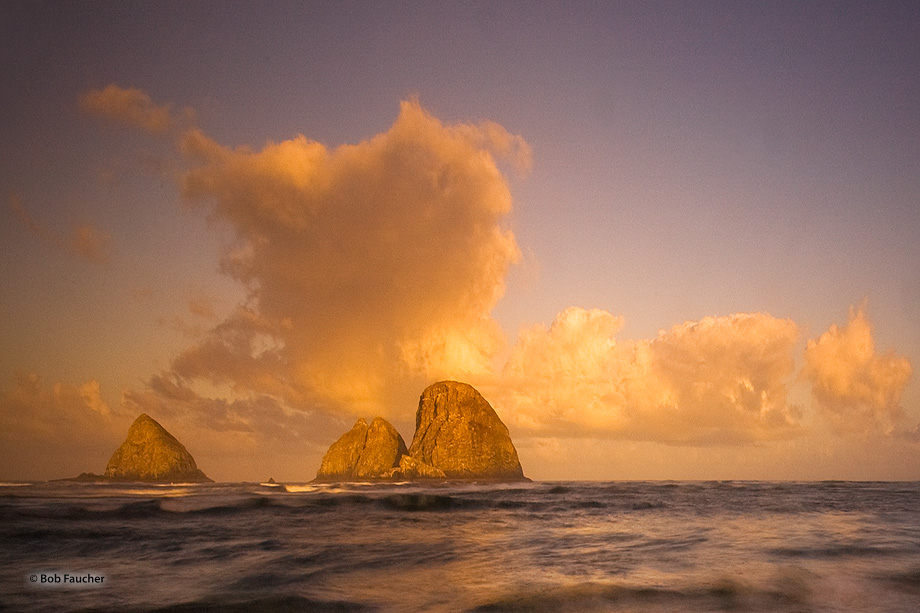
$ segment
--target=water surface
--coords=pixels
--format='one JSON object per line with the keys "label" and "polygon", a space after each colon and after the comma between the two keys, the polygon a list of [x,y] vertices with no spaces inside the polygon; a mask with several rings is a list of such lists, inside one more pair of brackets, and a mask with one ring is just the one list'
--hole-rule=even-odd
{"label": "water surface", "polygon": [[[0,608],[11,610],[70,611],[88,609],[142,611],[158,610],[601,611],[836,611],[914,612],[920,610],[920,483],[621,482],[546,482],[519,484],[260,485],[252,484],[140,485],[68,483],[0,484]],[[100,585],[31,582],[63,575],[104,577]]]}

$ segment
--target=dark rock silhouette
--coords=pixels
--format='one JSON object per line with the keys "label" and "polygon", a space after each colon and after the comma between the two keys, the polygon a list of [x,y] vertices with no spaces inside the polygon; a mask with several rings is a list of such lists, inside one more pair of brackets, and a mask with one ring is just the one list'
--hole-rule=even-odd
{"label": "dark rock silhouette", "polygon": [[416,417],[416,428],[411,447],[407,450],[402,438],[389,422],[378,417],[369,426],[363,418],[333,444],[324,456],[316,477],[317,481],[455,479],[480,480],[526,480],[508,431],[488,402],[470,385],[454,381],[442,381],[428,387],[421,396]]}
{"label": "dark rock silhouette", "polygon": [[521,480],[525,478],[514,446],[507,428],[487,401],[470,385],[454,381],[441,381],[425,389],[421,396],[416,417],[416,430],[408,454],[416,460],[443,471],[449,479],[478,479]]}
{"label": "dark rock silhouette", "polygon": [[88,482],[94,482],[105,481],[106,479],[103,475],[99,475],[91,472],[82,472],[79,476],[70,478],[55,479],[51,481],[65,481]]}
{"label": "dark rock silhouette", "polygon": [[386,478],[399,463],[401,458],[407,451],[404,440],[390,423],[379,416],[369,426],[363,418],[358,420],[354,426],[332,445],[324,456],[316,479],[322,481],[342,481]]}
{"label": "dark rock silhouette", "polygon": [[142,414],[134,422],[129,429],[126,440],[114,453],[107,464],[103,478],[107,480],[128,481],[178,482],[212,482],[198,467],[193,458],[182,444],[157,422],[146,414]]}

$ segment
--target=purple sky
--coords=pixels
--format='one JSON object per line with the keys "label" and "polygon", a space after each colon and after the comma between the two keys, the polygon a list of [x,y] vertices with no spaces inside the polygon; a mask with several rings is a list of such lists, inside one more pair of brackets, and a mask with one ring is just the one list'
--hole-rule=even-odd
{"label": "purple sky", "polygon": [[[0,156],[2,279],[0,309],[0,422],[11,450],[0,478],[48,478],[101,469],[138,409],[149,409],[218,478],[312,477],[324,449],[364,411],[384,413],[410,439],[415,400],[426,383],[440,377],[469,379],[490,399],[513,433],[527,474],[539,478],[920,478],[920,390],[910,371],[920,352],[920,7],[911,2],[823,3],[701,2],[445,3],[28,2],[0,5]],[[396,136],[405,100],[413,100],[438,126],[416,119],[437,163],[450,166],[471,204],[450,218],[466,249],[498,249],[476,233],[485,225],[512,234],[520,255],[491,268],[463,252],[416,254],[438,275],[469,259],[471,285],[458,290],[458,309],[429,320],[398,317],[425,301],[391,302],[365,269],[335,283],[362,281],[369,294],[343,292],[323,302],[314,281],[283,282],[294,264],[309,268],[323,252],[308,232],[295,242],[239,220],[276,196],[255,156],[223,167],[232,148],[246,146],[252,154],[301,135],[327,147],[354,144],[360,163],[341,159],[329,166],[356,178],[321,198],[368,197],[367,207],[418,205],[392,217],[400,230],[424,214],[426,197],[410,185],[405,200],[388,200],[395,175],[359,174],[388,155],[372,148],[376,136],[413,150]],[[112,86],[149,95],[150,110],[168,106],[174,132],[152,134],[118,119],[110,107],[87,110],[86,95]],[[284,364],[255,382],[211,350],[230,328]],[[383,232],[388,218],[355,205],[355,236],[323,216],[311,222],[356,246],[333,266],[342,273],[375,263],[352,255]],[[227,269],[227,253],[258,236],[269,244],[250,285]],[[480,147],[503,176],[494,183],[446,145],[451,126],[467,126],[462,146]],[[341,349],[328,350],[342,296],[378,309],[344,333]],[[361,396],[328,391],[353,385],[327,367],[337,360],[380,380]],[[503,154],[484,121],[526,141],[530,168]],[[192,159],[180,142],[195,127],[225,152]],[[183,196],[182,185],[197,164],[213,165],[200,199]],[[496,214],[479,188],[507,187],[512,209]],[[234,315],[243,303],[272,326],[240,328]],[[169,379],[196,399],[183,405],[161,387]],[[691,338],[675,327],[708,318],[715,323]],[[756,314],[757,327],[739,330],[736,314]],[[390,253],[395,272],[379,281],[392,290],[401,257]],[[354,357],[376,348],[387,358],[365,363]],[[220,446],[219,432],[230,433],[239,456]],[[47,434],[54,422],[80,435]],[[250,194],[234,204],[223,189]],[[293,332],[279,331],[288,309]],[[480,350],[490,364],[470,366]],[[68,457],[64,468],[45,457]],[[299,302],[287,294],[310,290]]]}

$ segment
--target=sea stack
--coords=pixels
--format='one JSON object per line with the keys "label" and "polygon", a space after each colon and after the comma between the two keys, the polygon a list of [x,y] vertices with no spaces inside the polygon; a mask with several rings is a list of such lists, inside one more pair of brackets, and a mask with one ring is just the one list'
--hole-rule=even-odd
{"label": "sea stack", "polygon": [[105,480],[126,481],[171,482],[213,482],[197,466],[195,461],[183,445],[157,422],[146,414],[141,414],[130,427],[126,439],[111,457],[106,467],[104,475]]}
{"label": "sea stack", "polygon": [[451,479],[525,480],[522,469],[508,430],[490,405],[475,388],[465,383],[454,381],[442,381],[429,386],[421,395],[416,417],[416,430],[407,455],[425,464],[441,470]]}
{"label": "sea stack", "polygon": [[407,451],[404,440],[387,420],[377,416],[369,426],[363,418],[358,420],[351,430],[342,435],[329,449],[323,459],[316,478],[321,481],[343,481],[386,478],[398,466],[401,458]]}
{"label": "sea stack", "polygon": [[315,481],[397,480],[419,480],[444,479],[509,481],[526,480],[508,431],[488,402],[470,385],[454,381],[442,381],[428,387],[421,396],[416,417],[416,429],[411,446],[407,449],[402,438],[389,422],[378,417],[370,425],[362,418],[331,446],[323,458]]}

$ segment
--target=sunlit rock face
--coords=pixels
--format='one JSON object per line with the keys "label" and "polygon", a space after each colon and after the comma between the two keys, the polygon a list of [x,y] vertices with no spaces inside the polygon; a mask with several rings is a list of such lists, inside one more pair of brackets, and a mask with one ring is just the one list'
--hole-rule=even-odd
{"label": "sunlit rock face", "polygon": [[444,472],[446,478],[467,479],[525,480],[516,450],[511,440],[508,430],[489,403],[470,385],[454,381],[443,381],[427,387],[421,396],[416,417],[416,430],[408,453],[412,458]]}
{"label": "sunlit rock face", "polygon": [[324,456],[316,480],[327,481],[341,481],[388,478],[407,450],[404,440],[390,423],[384,419],[377,417],[369,426],[363,418],[358,420],[352,429],[346,433],[332,445]]}
{"label": "sunlit rock face", "polygon": [[374,478],[385,474],[398,465],[401,458],[408,452],[403,438],[387,420],[377,417],[372,422],[367,431],[367,436],[365,444],[354,470],[354,476],[358,478]]}
{"label": "sunlit rock face", "polygon": [[323,458],[316,481],[461,479],[468,480],[525,480],[517,454],[507,429],[488,402],[471,385],[453,381],[442,381],[428,387],[421,396],[416,417],[416,429],[411,447],[407,450],[402,438],[389,422],[378,417],[370,425],[362,418],[331,446]]}
{"label": "sunlit rock face", "polygon": [[193,458],[183,445],[157,422],[146,414],[142,414],[134,422],[129,429],[126,440],[112,455],[106,467],[104,475],[105,479],[129,481],[179,482],[212,482],[198,467]]}
{"label": "sunlit rock face", "polygon": [[362,418],[357,421],[353,427],[330,446],[323,458],[316,479],[348,479],[352,477],[355,467],[366,442],[368,426],[367,422]]}

